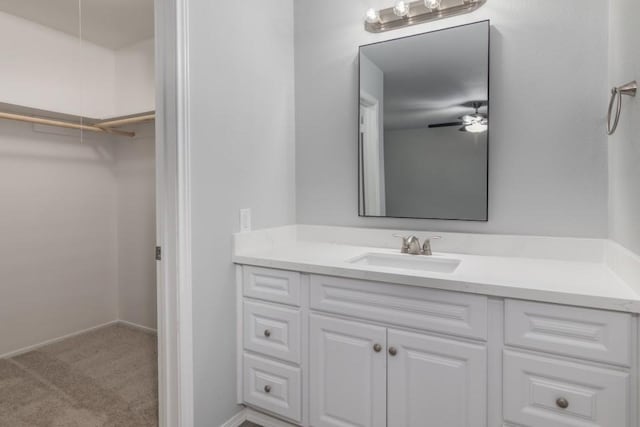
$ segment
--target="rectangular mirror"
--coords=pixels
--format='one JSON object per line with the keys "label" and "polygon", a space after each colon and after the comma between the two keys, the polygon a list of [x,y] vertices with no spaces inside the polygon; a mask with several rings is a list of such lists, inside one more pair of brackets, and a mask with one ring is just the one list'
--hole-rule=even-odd
{"label": "rectangular mirror", "polygon": [[360,47],[359,64],[359,216],[484,221],[488,220],[489,68],[489,20],[467,25],[373,44]]}

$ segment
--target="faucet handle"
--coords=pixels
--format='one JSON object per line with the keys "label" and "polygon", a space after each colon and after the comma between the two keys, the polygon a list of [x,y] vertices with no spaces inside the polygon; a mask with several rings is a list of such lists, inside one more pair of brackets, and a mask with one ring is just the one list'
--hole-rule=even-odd
{"label": "faucet handle", "polygon": [[402,242],[401,253],[408,253],[409,248],[408,239],[410,236],[409,237],[398,234],[393,234],[393,237],[400,238],[402,239]]}
{"label": "faucet handle", "polygon": [[438,240],[442,238],[441,236],[433,236],[425,239],[422,247],[422,251],[423,255],[431,256],[432,255],[431,242],[433,240]]}

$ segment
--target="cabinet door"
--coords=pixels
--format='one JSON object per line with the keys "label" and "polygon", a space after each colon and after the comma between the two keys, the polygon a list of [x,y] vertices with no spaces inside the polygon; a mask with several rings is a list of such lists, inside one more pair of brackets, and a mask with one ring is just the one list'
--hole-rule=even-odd
{"label": "cabinet door", "polygon": [[310,316],[310,418],[312,427],[386,427],[386,328],[314,315]]}
{"label": "cabinet door", "polygon": [[487,392],[486,379],[487,364],[486,347],[483,345],[394,330],[388,330],[389,357],[388,362],[388,427],[486,427],[486,396]]}

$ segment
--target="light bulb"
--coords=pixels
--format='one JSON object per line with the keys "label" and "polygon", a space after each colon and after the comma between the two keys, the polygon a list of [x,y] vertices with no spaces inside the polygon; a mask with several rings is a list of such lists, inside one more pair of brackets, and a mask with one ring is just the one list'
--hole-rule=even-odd
{"label": "light bulb", "polygon": [[403,17],[407,16],[409,13],[410,7],[408,2],[401,0],[397,1],[393,9],[393,11],[396,16]]}
{"label": "light bulb", "polygon": [[372,8],[370,8],[366,11],[365,18],[366,22],[371,24],[380,22],[380,17],[379,13],[376,9]]}
{"label": "light bulb", "polygon": [[473,133],[481,133],[486,132],[488,128],[488,124],[477,123],[473,123],[473,124],[465,126],[465,130],[468,132]]}
{"label": "light bulb", "polygon": [[474,123],[476,120],[475,121],[475,116],[471,115],[465,115],[460,118],[466,126]]}
{"label": "light bulb", "polygon": [[441,0],[424,0],[425,7],[426,7],[431,10],[438,9],[440,8],[441,4]]}

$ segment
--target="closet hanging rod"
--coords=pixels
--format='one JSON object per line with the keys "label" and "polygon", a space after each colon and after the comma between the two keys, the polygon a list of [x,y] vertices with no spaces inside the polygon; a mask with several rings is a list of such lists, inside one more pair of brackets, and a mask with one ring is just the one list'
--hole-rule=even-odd
{"label": "closet hanging rod", "polygon": [[132,132],[124,131],[113,129],[108,129],[95,126],[81,124],[57,120],[40,118],[24,115],[0,112],[0,119],[5,119],[24,122],[58,127],[102,133],[110,133],[122,136],[134,137],[136,133]]}
{"label": "closet hanging rod", "polygon": [[139,116],[100,122],[93,124],[83,124],[59,120],[41,118],[25,115],[4,112],[0,112],[0,119],[4,119],[24,122],[79,130],[88,131],[99,133],[105,133],[129,137],[135,137],[135,132],[113,129],[113,127],[153,120],[155,119],[155,114],[148,114],[143,116]]}
{"label": "closet hanging rod", "polygon": [[155,120],[155,114],[147,114],[145,115],[137,116],[126,118],[111,120],[95,123],[95,127],[116,127],[128,125],[142,122]]}

